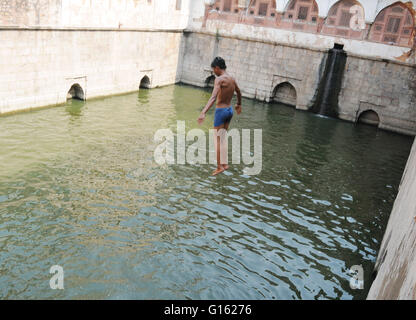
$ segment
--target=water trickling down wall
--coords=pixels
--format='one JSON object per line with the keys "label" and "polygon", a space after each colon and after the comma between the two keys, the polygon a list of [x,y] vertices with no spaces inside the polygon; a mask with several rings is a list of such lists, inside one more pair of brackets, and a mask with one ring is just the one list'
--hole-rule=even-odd
{"label": "water trickling down wall", "polygon": [[314,112],[318,114],[337,118],[339,114],[338,98],[340,93],[347,57],[342,45],[335,44],[334,48],[329,50],[324,73],[319,85],[316,101],[311,109]]}

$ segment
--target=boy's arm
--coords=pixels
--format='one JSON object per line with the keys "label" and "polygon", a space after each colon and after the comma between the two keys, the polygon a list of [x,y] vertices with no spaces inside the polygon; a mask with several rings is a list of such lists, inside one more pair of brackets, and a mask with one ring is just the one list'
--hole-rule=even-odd
{"label": "boy's arm", "polygon": [[220,86],[221,80],[217,78],[216,77],[214,84],[214,88],[211,96],[203,110],[202,110],[200,115],[198,119],[198,122],[201,124],[203,121],[208,110],[213,106],[216,101],[218,93],[219,93],[221,86],[221,84]]}
{"label": "boy's arm", "polygon": [[235,82],[235,90],[237,94],[237,105],[236,103],[235,108],[237,112],[237,114],[240,114],[242,111],[241,102],[242,104],[242,95],[239,87],[238,86],[236,80]]}
{"label": "boy's arm", "polygon": [[211,96],[201,113],[202,113],[206,114],[208,111],[214,104],[217,98],[217,96],[220,90],[220,79],[216,78],[214,84],[214,88]]}

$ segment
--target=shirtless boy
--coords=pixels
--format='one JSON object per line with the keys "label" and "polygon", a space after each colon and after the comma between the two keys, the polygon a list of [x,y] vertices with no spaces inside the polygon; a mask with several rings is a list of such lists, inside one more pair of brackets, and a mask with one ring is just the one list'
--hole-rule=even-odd
{"label": "shirtless boy", "polygon": [[[214,121],[214,138],[216,142],[217,168],[212,175],[217,175],[223,172],[229,168],[228,163],[221,163],[220,147],[220,135],[218,133],[221,129],[228,130],[233,114],[233,109],[231,105],[231,101],[235,91],[237,94],[237,103],[235,107],[237,114],[240,114],[242,110],[241,103],[242,96],[235,79],[226,72],[226,65],[224,60],[220,57],[216,57],[213,61],[211,65],[213,71],[216,76],[212,95],[208,102],[202,111],[198,119],[199,125],[203,122],[208,111],[217,100]],[[223,148],[223,152],[228,152],[227,148]],[[221,140],[226,144],[226,139]]]}

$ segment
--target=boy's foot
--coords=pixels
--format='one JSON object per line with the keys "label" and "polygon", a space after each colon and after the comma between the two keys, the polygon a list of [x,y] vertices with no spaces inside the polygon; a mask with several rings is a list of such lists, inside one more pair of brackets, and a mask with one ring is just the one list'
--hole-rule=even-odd
{"label": "boy's foot", "polygon": [[226,165],[222,165],[222,166],[224,170],[228,170],[229,169],[229,165],[225,164]]}
{"label": "boy's foot", "polygon": [[213,170],[212,176],[215,176],[225,171],[225,169],[221,167],[222,168],[217,168],[214,172]]}

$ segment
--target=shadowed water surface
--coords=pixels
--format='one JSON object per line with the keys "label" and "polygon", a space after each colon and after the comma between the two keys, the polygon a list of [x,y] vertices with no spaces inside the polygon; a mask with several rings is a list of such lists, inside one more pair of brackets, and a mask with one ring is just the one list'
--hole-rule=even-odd
{"label": "shadowed water surface", "polygon": [[[176,120],[186,120],[187,130],[198,127],[196,119],[210,94],[204,90],[177,85],[86,102],[71,101],[64,106],[0,118],[0,298],[139,299],[338,299],[365,298],[371,281],[370,276],[412,142],[408,137],[318,116],[279,105],[244,100],[242,116],[233,118],[232,128],[263,129],[263,170],[259,176],[243,176],[244,164],[232,166],[228,173],[211,178],[212,165],[159,166],[153,161],[154,133],[159,128],[171,128],[176,132]],[[348,268],[360,264],[365,268],[365,290],[350,290]],[[65,273],[65,290],[50,290],[49,267],[61,264]],[[208,131],[213,119],[211,110],[201,129]]]}

